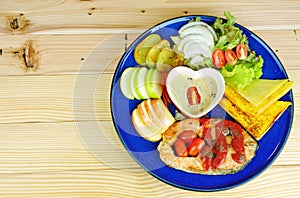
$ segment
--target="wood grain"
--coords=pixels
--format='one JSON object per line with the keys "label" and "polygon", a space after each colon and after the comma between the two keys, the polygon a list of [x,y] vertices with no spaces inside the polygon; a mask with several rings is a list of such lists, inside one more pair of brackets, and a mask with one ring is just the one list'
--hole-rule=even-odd
{"label": "wood grain", "polygon": [[[119,33],[121,34],[81,35],[39,35],[29,36],[25,35],[9,36],[0,36],[2,42],[1,46],[2,52],[0,67],[0,75],[8,75],[41,74],[45,75],[54,74],[76,74],[80,72],[86,73],[87,72],[100,73],[108,70],[112,72],[111,64],[115,65],[116,62],[125,50],[125,43],[130,44],[137,35],[127,35],[127,41],[125,41],[125,33]],[[36,42],[36,49],[39,53],[40,65],[38,71],[32,72],[25,72],[22,68],[24,67],[23,58],[19,56],[16,52],[23,48],[25,42],[30,39]],[[95,48],[98,60],[102,60],[102,64],[98,63],[88,67],[88,69],[82,66],[89,55]],[[93,60],[93,57],[88,58]]]}
{"label": "wood grain", "polygon": [[[0,188],[6,190],[1,190],[1,194],[6,197],[40,197],[42,193],[44,196],[59,197],[105,197],[109,196],[116,197],[181,197],[199,197],[203,196],[208,197],[241,197],[241,191],[245,197],[261,197],[263,193],[277,198],[279,193],[288,197],[293,197],[298,194],[298,190],[294,183],[298,180],[294,173],[300,171],[299,167],[291,167],[290,171],[286,172],[286,167],[271,167],[265,172],[253,181],[231,190],[218,192],[209,193],[188,191],[175,188],[156,179],[147,173],[140,169],[130,172],[119,170],[93,170],[71,171],[42,172],[34,174],[11,174],[1,175]],[[286,177],[274,177],[274,175],[280,175],[284,170]],[[280,186],[280,192],[274,190],[275,186]],[[290,178],[287,180],[284,178]]]}
{"label": "wood grain", "polygon": [[[1,196],[9,195],[15,197],[37,197],[43,195],[59,197],[68,196],[83,197],[88,197],[99,196],[104,197],[108,195],[124,197],[132,196],[141,197],[149,196],[153,197],[178,196],[224,196],[222,197],[239,196],[240,191],[245,196],[260,197],[262,191],[271,196],[277,196],[279,192],[274,192],[273,187],[280,186],[282,194],[289,196],[297,195],[298,191],[294,183],[297,183],[298,177],[295,173],[299,171],[299,158],[294,164],[290,164],[287,170],[287,160],[300,155],[291,151],[292,155],[285,149],[273,166],[268,169],[252,181],[242,186],[228,191],[212,193],[208,194],[183,190],[172,187],[154,178],[136,164],[123,148],[119,147],[118,153],[114,152],[117,148],[111,148],[111,152],[106,154],[103,159],[95,158],[84,148],[76,131],[74,123],[36,123],[31,125],[25,124],[9,124],[1,125],[1,131],[9,131],[11,134],[1,134],[1,138],[0,155],[1,159],[0,172],[0,184]],[[114,146],[122,146],[115,134],[108,134],[107,139],[114,142]],[[111,122],[107,122],[101,125],[105,127],[106,133],[113,130]],[[104,148],[111,146],[111,142],[102,142]],[[297,142],[290,142],[289,140],[288,144],[297,145]],[[31,138],[25,132],[30,133]],[[110,160],[109,156],[115,156]],[[299,135],[292,133],[294,135],[299,137]]]}
{"label": "wood grain", "polygon": [[[300,57],[300,37],[300,2],[296,0],[235,1],[157,0],[150,1],[88,0],[62,0],[48,1],[31,0],[27,1],[2,1],[0,12],[0,182],[0,197],[203,197],[300,197],[299,183],[300,165],[300,112],[299,108],[300,94]],[[138,165],[124,148],[113,126],[109,101],[112,78],[120,58],[130,44],[144,31],[156,24],[174,17],[193,15],[205,15],[222,16],[227,9],[236,17],[236,22],[248,28],[265,41],[279,58],[287,71],[289,78],[295,82],[293,89],[295,117],[289,138],[282,152],[269,168],[253,180],[241,186],[225,191],[209,193],[188,191],[168,185],[153,177]],[[35,42],[34,49],[38,54],[39,66],[36,71],[26,67],[22,53],[28,41]]]}
{"label": "wood grain", "polygon": [[[201,14],[205,15],[222,16],[225,10],[230,10],[237,18],[237,22],[252,28],[263,29],[271,29],[275,30],[280,29],[299,29],[300,22],[299,19],[299,3],[294,0],[285,1],[281,0],[275,2],[270,0],[264,1],[225,1],[221,3],[208,1],[202,1],[199,4],[192,0],[185,1],[169,0],[164,1],[156,0],[150,2],[129,0],[121,2],[117,0],[107,1],[66,1],[62,0],[45,2],[36,0],[32,3],[5,1],[2,4],[2,18],[0,15],[0,32],[5,33],[33,33],[58,30],[59,31],[69,31],[73,28],[89,28],[98,29],[101,33],[101,28],[125,28],[148,27],[170,18],[180,16]],[[28,25],[19,31],[14,31],[9,28],[7,24],[7,16],[22,16],[29,20]]]}
{"label": "wood grain", "polygon": [[[106,74],[71,75],[37,75],[15,76],[4,76],[0,77],[0,113],[0,123],[43,122],[55,122],[74,121],[74,113],[78,114],[76,121],[111,120],[110,107],[110,90],[113,74]],[[300,74],[299,69],[289,73],[290,79],[296,82],[293,88],[295,101],[299,100],[299,96],[300,85],[296,79]],[[299,104],[295,102],[295,115],[300,117],[299,110]]]}
{"label": "wood grain", "polygon": [[[2,56],[0,56],[0,75],[19,75],[30,74],[39,75],[91,73],[113,73],[121,56],[125,51],[125,47],[128,46],[138,37],[139,33],[130,33],[131,29],[117,34],[101,34],[65,35],[67,34],[59,35],[21,35],[0,35],[1,42]],[[263,31],[259,30],[254,32],[266,42],[280,59],[287,70],[297,70],[300,63],[298,56],[300,49],[299,33],[298,30],[271,30]],[[14,53],[22,48],[28,39],[35,41],[37,46],[37,50],[40,55],[40,65],[38,71],[34,72],[24,72],[22,58]]]}
{"label": "wood grain", "polygon": [[[137,164],[129,155],[121,143],[114,129],[113,124],[109,121],[93,121],[83,123],[63,122],[59,123],[1,124],[1,131],[6,131],[0,134],[1,139],[0,154],[1,159],[0,170],[1,174],[12,173],[25,174],[42,172],[57,171],[72,170],[76,171],[85,170],[124,169],[128,171],[133,171],[139,168]],[[294,125],[287,143],[281,154],[274,163],[273,166],[300,166],[299,157],[300,153],[297,146],[300,142],[298,125]],[[81,131],[76,125],[85,125],[85,130]]]}

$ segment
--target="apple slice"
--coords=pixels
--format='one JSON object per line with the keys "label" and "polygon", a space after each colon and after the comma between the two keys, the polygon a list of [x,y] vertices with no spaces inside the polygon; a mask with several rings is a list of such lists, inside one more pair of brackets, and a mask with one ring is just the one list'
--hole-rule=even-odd
{"label": "apple slice", "polygon": [[121,91],[125,97],[131,100],[135,99],[134,98],[133,94],[132,93],[132,89],[130,87],[130,79],[132,78],[133,70],[134,70],[133,67],[128,67],[130,68],[126,68],[122,74],[121,78],[120,79],[120,87]]}
{"label": "apple slice", "polygon": [[149,97],[146,90],[145,85],[145,77],[147,70],[145,67],[139,67],[141,68],[137,68],[137,74],[136,72],[134,77],[133,75],[134,81],[134,90],[138,97],[136,98],[139,99],[145,99],[149,98]]}
{"label": "apple slice", "polygon": [[137,108],[142,120],[143,120],[147,127],[157,132],[161,131],[160,130],[160,127],[155,123],[159,122],[158,117],[156,116],[154,111],[151,105],[150,99],[142,102],[137,106]]}
{"label": "apple slice", "polygon": [[145,87],[149,97],[152,98],[159,98],[162,96],[163,86],[163,74],[155,69],[149,69],[146,74],[145,79]]}
{"label": "apple slice", "polygon": [[136,130],[141,136],[150,141],[157,141],[161,139],[161,135],[175,122],[175,120],[172,115],[160,99],[148,99],[140,103],[137,108],[133,111],[132,115],[132,119],[134,126]]}
{"label": "apple slice", "polygon": [[152,70],[155,70],[153,69],[148,69],[145,76],[145,87],[148,95],[151,99],[153,96],[152,89],[150,87],[150,78]]}
{"label": "apple slice", "polygon": [[152,107],[155,114],[158,118],[159,122],[157,124],[160,128],[161,133],[162,133],[170,127],[175,121],[174,117],[172,115],[164,104],[161,99],[152,99],[151,102],[151,107]]}
{"label": "apple slice", "polygon": [[153,107],[152,106],[152,102],[151,104],[152,99],[149,99],[144,101],[145,110],[149,117],[152,121],[153,125],[156,125],[158,129],[160,129],[159,124],[160,126],[161,122],[159,118],[156,114],[156,112],[155,112]]}
{"label": "apple slice", "polygon": [[139,113],[138,109],[135,109],[132,114],[132,121],[136,130],[139,134],[140,135],[144,138],[150,141],[155,142],[160,140],[161,138],[161,134],[156,132],[156,131],[151,130],[149,127],[147,127],[142,118],[140,114]]}
{"label": "apple slice", "polygon": [[132,74],[130,80],[129,85],[130,83],[130,89],[132,93],[133,97],[139,100],[141,99],[138,95],[136,91],[136,86],[135,84],[136,76],[138,72],[139,68],[133,68]]}

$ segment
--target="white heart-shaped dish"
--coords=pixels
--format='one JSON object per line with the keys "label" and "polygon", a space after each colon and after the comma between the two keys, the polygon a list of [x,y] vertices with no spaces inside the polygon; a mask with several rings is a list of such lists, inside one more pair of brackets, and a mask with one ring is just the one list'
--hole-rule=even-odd
{"label": "white heart-shaped dish", "polygon": [[211,111],[214,107],[218,105],[224,94],[225,88],[225,82],[223,77],[220,72],[215,69],[209,68],[205,68],[195,71],[187,67],[181,66],[176,67],[170,71],[167,77],[166,82],[167,91],[174,105],[179,109],[181,113],[188,117],[195,118],[201,117]]}

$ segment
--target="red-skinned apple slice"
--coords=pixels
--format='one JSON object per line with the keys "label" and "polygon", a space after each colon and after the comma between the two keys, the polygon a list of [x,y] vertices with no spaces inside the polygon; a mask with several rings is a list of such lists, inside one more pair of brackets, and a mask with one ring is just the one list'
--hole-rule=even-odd
{"label": "red-skinned apple slice", "polygon": [[155,142],[160,140],[161,138],[161,133],[157,133],[157,132],[152,130],[148,127],[146,125],[142,119],[137,109],[135,109],[132,114],[132,121],[136,130],[139,134],[140,135],[144,138],[150,141]]}
{"label": "red-skinned apple slice", "polygon": [[174,117],[172,115],[161,100],[162,99],[152,99],[151,102],[151,106],[153,109],[158,119],[158,121],[156,124],[160,127],[160,131],[164,132],[166,130],[172,125],[175,121]]}
{"label": "red-skinned apple slice", "polygon": [[158,141],[161,137],[161,136],[175,121],[175,120],[172,115],[160,99],[147,99],[138,105],[138,107],[133,111],[132,115],[132,119],[134,126],[139,134],[146,139],[150,141]]}
{"label": "red-skinned apple slice", "polygon": [[137,106],[137,109],[140,115],[142,120],[143,120],[147,127],[155,131],[159,131],[161,129],[156,125],[155,121],[159,120],[158,119],[155,115],[155,113],[152,107],[151,108],[151,104],[150,100],[146,100],[142,102]]}
{"label": "red-skinned apple slice", "polygon": [[156,114],[156,112],[155,112],[151,102],[153,100],[148,99],[150,100],[146,100],[144,101],[145,109],[149,117],[152,121],[154,125],[156,125],[159,129],[160,127],[161,122],[159,118]]}

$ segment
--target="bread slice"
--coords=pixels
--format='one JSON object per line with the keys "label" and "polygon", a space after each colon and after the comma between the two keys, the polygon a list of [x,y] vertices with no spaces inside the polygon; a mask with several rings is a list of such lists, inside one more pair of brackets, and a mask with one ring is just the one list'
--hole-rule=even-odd
{"label": "bread slice", "polygon": [[269,129],[273,124],[280,116],[291,104],[291,102],[283,101],[278,101],[274,102],[260,114],[255,116],[251,115],[250,115],[238,106],[234,104],[231,100],[227,98],[223,98],[220,103],[220,106],[224,109],[225,109],[227,113],[243,126],[255,139],[259,140]]}
{"label": "bread slice", "polygon": [[[291,89],[294,83],[294,82],[286,80],[287,81],[280,81],[274,80],[274,86],[269,85],[273,81],[260,80],[255,82],[255,84],[248,88],[247,87],[245,91],[241,91],[240,90],[241,94],[236,90],[230,86],[226,85],[225,90],[225,95],[231,102],[248,115],[255,117],[256,116],[261,114],[275,102],[277,101]],[[258,98],[254,100],[253,98]]]}

